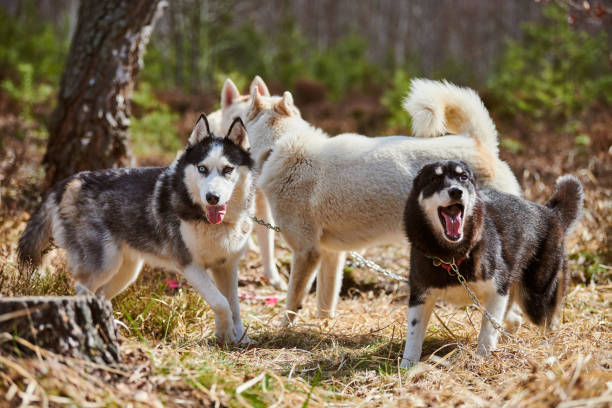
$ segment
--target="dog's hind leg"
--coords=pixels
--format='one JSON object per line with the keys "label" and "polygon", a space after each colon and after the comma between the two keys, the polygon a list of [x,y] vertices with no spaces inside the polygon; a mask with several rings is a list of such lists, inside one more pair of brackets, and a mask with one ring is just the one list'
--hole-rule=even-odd
{"label": "dog's hind leg", "polygon": [[347,254],[343,252],[328,251],[324,250],[322,252],[321,263],[317,277],[317,287],[316,294],[319,318],[333,318],[338,301],[343,275],[343,268]]}
{"label": "dog's hind leg", "polygon": [[123,260],[119,269],[106,284],[98,290],[97,294],[103,296],[109,300],[120,293],[136,280],[141,270],[143,264],[143,260],[130,257],[124,256]]}
{"label": "dog's hind leg", "polygon": [[[83,241],[83,248],[88,250],[86,259],[80,256],[75,254],[75,250],[69,251],[68,256],[68,266],[75,280],[75,289],[77,295],[91,295],[96,294],[101,287],[111,280],[118,270],[122,260],[122,252],[112,243],[105,243],[105,244]],[[82,249],[80,252],[86,253]]]}
{"label": "dog's hind leg", "polygon": [[[274,249],[274,231],[262,225],[256,224],[255,231],[257,238],[265,276],[273,287],[279,290],[287,290],[287,284],[279,274],[275,264]],[[256,213],[257,217],[271,223],[273,221],[267,200],[261,191],[257,190],[255,198]]]}
{"label": "dog's hind leg", "polygon": [[286,313],[283,319],[282,325],[287,327],[293,320],[298,310],[301,306],[310,286],[314,273],[319,265],[321,256],[320,250],[313,247],[305,249],[294,250],[292,260],[291,272],[289,282],[289,286],[287,296]]}
{"label": "dog's hind leg", "polygon": [[[497,329],[490,323],[488,319],[483,315],[478,341],[477,353],[484,357],[489,355],[491,351],[495,350],[497,346],[498,336]],[[500,295],[497,291],[488,300],[485,307],[489,314],[497,323],[501,324],[509,301],[509,294]]]}
{"label": "dog's hind leg", "polygon": [[236,340],[243,344],[251,343],[249,337],[245,334],[245,330],[241,318],[238,297],[238,259],[234,260],[227,260],[211,267],[211,271],[216,284],[220,291],[226,298],[229,304],[231,310]]}
{"label": "dog's hind leg", "polygon": [[506,311],[504,319],[505,321],[506,329],[513,333],[516,332],[522,323],[522,314],[520,308],[518,296],[518,292],[519,288],[518,285],[514,285],[510,291],[510,297]]}

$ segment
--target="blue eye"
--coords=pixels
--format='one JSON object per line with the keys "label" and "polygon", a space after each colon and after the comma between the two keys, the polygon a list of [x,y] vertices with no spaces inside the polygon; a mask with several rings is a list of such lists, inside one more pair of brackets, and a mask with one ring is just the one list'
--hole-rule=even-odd
{"label": "blue eye", "polygon": [[207,175],[208,173],[208,169],[204,166],[198,166],[198,171],[202,174]]}
{"label": "blue eye", "polygon": [[464,174],[463,173],[460,177],[461,182],[462,181],[466,181],[468,180],[468,176]]}

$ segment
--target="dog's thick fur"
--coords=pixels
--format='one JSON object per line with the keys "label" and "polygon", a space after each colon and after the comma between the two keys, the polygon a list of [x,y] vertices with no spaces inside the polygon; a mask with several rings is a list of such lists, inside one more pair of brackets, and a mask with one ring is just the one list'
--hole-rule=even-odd
{"label": "dog's thick fur", "polygon": [[[231,79],[227,78],[221,92],[221,108],[208,115],[211,128],[217,134],[224,134],[236,117],[240,117],[244,121],[250,105],[250,95],[241,95],[237,87]],[[285,281],[280,275],[275,265],[274,248],[274,231],[256,223],[254,228],[258,243],[264,271],[264,275],[272,286],[280,290],[287,290],[287,285]],[[274,222],[265,196],[257,189],[255,197],[255,215],[259,218],[272,223]],[[271,96],[267,86],[260,76],[256,76],[251,83],[249,89],[257,92],[262,99],[275,102],[281,99],[277,96]]]}
{"label": "dog's thick fur", "polygon": [[[404,221],[407,236],[411,244],[410,293],[407,337],[402,366],[406,367],[419,360],[426,327],[436,299],[441,298],[463,305],[471,303],[464,289],[445,264],[454,260],[460,272],[474,289],[490,314],[499,323],[506,317],[515,318],[509,314],[515,301],[533,323],[547,327],[555,326],[557,320],[555,313],[565,293],[568,282],[568,273],[565,249],[565,237],[580,215],[584,198],[581,184],[574,176],[559,177],[555,191],[545,207],[513,195],[490,189],[478,190],[469,165],[458,161],[443,161],[425,165],[416,177],[405,208]],[[483,317],[478,344],[478,353],[485,356],[496,347],[498,334],[492,324]]]}
{"label": "dog's thick fur", "polygon": [[234,122],[225,138],[216,137],[209,131],[206,118],[203,114],[194,128],[185,151],[169,167],[117,169],[81,172],[57,184],[30,219],[17,247],[22,268],[36,268],[41,260],[41,253],[52,237],[58,246],[66,250],[68,266],[75,279],[77,294],[95,293],[110,299],[131,284],[139,274],[143,261],[179,271],[197,289],[215,312],[217,338],[226,342],[248,341],[241,320],[237,294],[237,267],[253,225],[249,216],[253,208],[254,180],[251,173],[252,161],[248,153],[248,140],[241,119]]}
{"label": "dog's thick fur", "polygon": [[[407,105],[413,117],[422,117],[427,110],[430,120],[415,120],[415,133],[421,135],[446,134],[448,130],[441,123],[453,124],[451,130],[486,132],[438,137],[430,139],[398,136],[370,138],[355,134],[343,134],[333,138],[302,120],[288,91],[278,103],[265,100],[256,92],[252,92],[250,109],[246,117],[255,167],[261,169],[258,185],[270,203],[274,218],[293,251],[293,258],[287,303],[288,323],[300,306],[316,270],[320,267],[317,277],[317,296],[319,315],[323,317],[333,315],[337,303],[346,251],[381,244],[400,242],[404,239],[403,214],[405,198],[409,195],[413,179],[424,164],[433,160],[459,158],[471,164],[483,184],[517,195],[521,190],[508,165],[498,158],[496,147],[497,134],[485,108],[476,93],[450,84],[415,80]],[[440,111],[451,116],[439,117]],[[472,123],[473,119],[487,123]]]}

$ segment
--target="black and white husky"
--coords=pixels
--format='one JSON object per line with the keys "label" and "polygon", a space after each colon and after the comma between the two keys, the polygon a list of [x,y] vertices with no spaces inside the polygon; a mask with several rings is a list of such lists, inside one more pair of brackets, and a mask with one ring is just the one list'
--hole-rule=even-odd
{"label": "black and white husky", "polygon": [[[477,190],[472,171],[468,165],[460,161],[441,161],[425,165],[414,180],[412,190],[406,205],[404,218],[407,235],[411,245],[410,291],[407,338],[401,366],[407,367],[420,359],[425,332],[436,298],[443,298],[454,303],[467,304],[472,303],[449,266],[453,261],[493,318],[498,322],[514,319],[512,307],[515,301],[534,324],[550,327],[556,324],[555,312],[562,300],[568,283],[568,272],[565,251],[565,237],[580,215],[583,203],[583,192],[581,184],[575,177],[568,175],[559,178],[554,193],[546,205],[540,205],[510,194],[488,189]],[[485,356],[496,347],[498,334],[493,325],[483,318],[478,344],[478,353]]]}
{"label": "black and white husky", "polygon": [[169,167],[117,169],[81,172],[58,183],[32,216],[19,243],[18,252],[22,267],[37,267],[41,260],[41,253],[52,237],[58,246],[66,250],[68,266],[75,278],[77,294],[96,294],[110,299],[122,291],[136,279],[144,262],[177,270],[198,290],[214,311],[217,337],[224,342],[248,341],[241,320],[237,294],[237,265],[245,249],[252,225],[249,215],[252,211],[254,190],[246,130],[239,117],[234,121],[225,137],[216,137],[210,130],[206,116],[202,115],[194,127],[185,151]]}

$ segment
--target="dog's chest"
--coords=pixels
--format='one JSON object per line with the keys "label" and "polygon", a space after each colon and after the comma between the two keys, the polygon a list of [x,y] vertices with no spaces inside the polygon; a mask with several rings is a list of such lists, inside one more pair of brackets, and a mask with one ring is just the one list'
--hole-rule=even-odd
{"label": "dog's chest", "polygon": [[240,255],[246,246],[247,240],[252,228],[252,224],[248,218],[244,217],[237,222],[233,223],[223,222],[217,225],[213,225],[202,222],[181,222],[181,232],[182,238],[195,263],[203,267],[207,267],[223,261],[227,258],[233,258]]}
{"label": "dog's chest", "polygon": [[[461,284],[456,286],[450,286],[443,289],[430,289],[430,295],[435,297],[436,299],[443,300],[458,306],[464,306],[471,305],[473,302],[466,289]],[[496,291],[494,280],[490,279],[488,280],[482,280],[468,283],[469,286],[475,294],[480,302],[484,304]]]}

